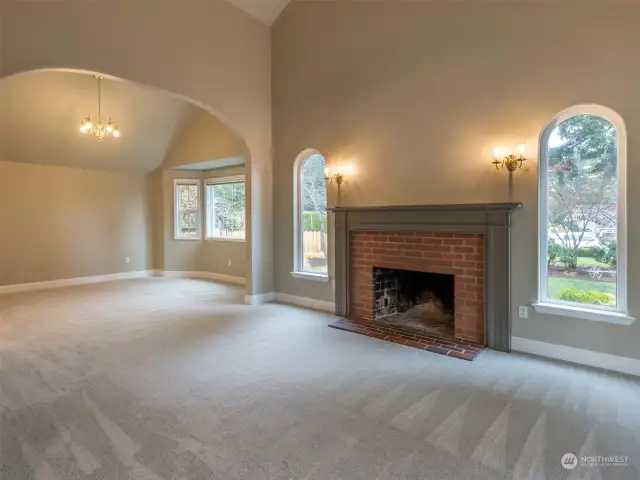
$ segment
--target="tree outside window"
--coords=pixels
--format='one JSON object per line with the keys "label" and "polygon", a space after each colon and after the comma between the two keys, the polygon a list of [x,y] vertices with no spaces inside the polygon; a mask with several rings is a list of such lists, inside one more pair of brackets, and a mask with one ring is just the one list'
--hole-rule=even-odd
{"label": "tree outside window", "polygon": [[605,118],[594,115],[576,115],[559,124],[549,136],[547,148],[547,239],[548,252],[547,267],[547,297],[552,300],[615,307],[617,288],[617,257],[618,139],[617,131],[613,124]]}

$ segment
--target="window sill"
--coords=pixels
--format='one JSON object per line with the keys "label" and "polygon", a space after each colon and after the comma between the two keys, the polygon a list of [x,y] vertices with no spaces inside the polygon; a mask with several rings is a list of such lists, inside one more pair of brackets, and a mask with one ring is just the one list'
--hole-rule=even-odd
{"label": "window sill", "polygon": [[199,237],[174,237],[174,240],[179,241],[200,241],[203,240]]}
{"label": "window sill", "polygon": [[317,274],[306,272],[290,272],[291,276],[295,278],[308,280],[326,283],[330,282],[329,281],[329,276],[325,274]]}
{"label": "window sill", "polygon": [[206,241],[210,242],[211,241],[231,242],[240,243],[246,243],[246,239],[244,238],[235,238],[215,237],[208,237],[207,236]]}
{"label": "window sill", "polygon": [[570,306],[546,303],[534,303],[533,306],[536,312],[553,315],[576,318],[593,321],[622,325],[630,325],[635,322],[635,318],[620,312],[608,311]]}

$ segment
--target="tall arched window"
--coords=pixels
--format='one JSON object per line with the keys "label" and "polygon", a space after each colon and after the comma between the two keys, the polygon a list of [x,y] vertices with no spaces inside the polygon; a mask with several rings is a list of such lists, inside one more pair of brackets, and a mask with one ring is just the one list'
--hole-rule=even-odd
{"label": "tall arched window", "polygon": [[570,108],[559,114],[547,127],[541,136],[539,173],[540,257],[539,301],[535,309],[548,313],[628,324],[626,289],[626,134],[623,119],[611,109],[595,105],[584,105]]}
{"label": "tall arched window", "polygon": [[325,165],[325,159],[317,150],[309,149],[302,152],[297,158],[294,164],[294,268],[292,276],[323,281],[328,281],[328,251],[327,193],[324,169]]}

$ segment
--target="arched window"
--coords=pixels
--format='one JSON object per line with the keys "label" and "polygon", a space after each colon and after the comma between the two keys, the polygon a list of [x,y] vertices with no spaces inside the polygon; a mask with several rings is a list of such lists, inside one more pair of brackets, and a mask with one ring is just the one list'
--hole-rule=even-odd
{"label": "arched window", "polygon": [[325,175],[325,159],[317,150],[309,149],[302,152],[297,158],[294,164],[294,268],[292,276],[323,281],[328,281],[328,248],[327,243],[328,239],[327,204],[327,193]]}
{"label": "arched window", "polygon": [[626,271],[626,134],[623,118],[610,109],[595,105],[584,105],[571,108],[559,114],[547,127],[541,137],[539,175],[540,257],[539,301],[535,309],[548,313],[627,324]]}

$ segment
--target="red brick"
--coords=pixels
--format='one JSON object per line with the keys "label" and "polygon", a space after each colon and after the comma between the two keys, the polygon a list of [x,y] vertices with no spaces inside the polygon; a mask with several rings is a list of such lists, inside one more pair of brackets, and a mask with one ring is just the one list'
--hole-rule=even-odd
{"label": "red brick", "polygon": [[455,238],[451,238],[453,239],[443,239],[443,245],[456,245],[454,246],[462,245],[464,244],[464,240]]}
{"label": "red brick", "polygon": [[453,238],[457,235],[453,233],[436,233],[433,235],[437,238]]}
{"label": "red brick", "polygon": [[434,246],[440,246],[444,243],[442,239],[432,238],[424,238],[422,239],[422,243],[423,245]]}
{"label": "red brick", "polygon": [[406,237],[401,239],[405,242],[403,243],[409,243],[422,244],[423,240],[422,238],[416,237]]}
{"label": "red brick", "polygon": [[468,268],[466,267],[474,268],[477,266],[477,262],[463,261],[456,261],[455,264],[456,267],[461,267]]}
{"label": "red brick", "polygon": [[483,239],[479,238],[469,238],[464,240],[464,245],[480,247],[484,246],[484,242]]}
{"label": "red brick", "polygon": [[454,246],[453,248],[453,252],[458,253],[474,253],[475,251],[475,247],[465,246]]}

